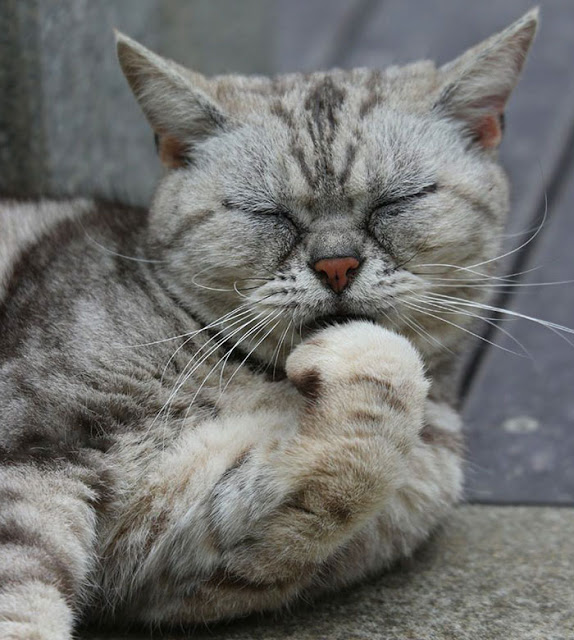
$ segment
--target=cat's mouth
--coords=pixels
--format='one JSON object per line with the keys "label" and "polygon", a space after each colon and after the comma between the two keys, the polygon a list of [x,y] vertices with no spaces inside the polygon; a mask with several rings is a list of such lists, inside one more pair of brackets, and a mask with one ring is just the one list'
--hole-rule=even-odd
{"label": "cat's mouth", "polygon": [[365,321],[376,322],[375,318],[371,316],[363,314],[327,314],[325,315],[319,316],[304,324],[304,328],[308,334],[335,325],[344,324],[355,321]]}

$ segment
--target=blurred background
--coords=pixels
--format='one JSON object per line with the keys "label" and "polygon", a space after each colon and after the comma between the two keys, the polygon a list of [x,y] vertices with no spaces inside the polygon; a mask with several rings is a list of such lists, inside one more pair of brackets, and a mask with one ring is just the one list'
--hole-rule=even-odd
{"label": "blurred background", "polygon": [[[428,57],[442,64],[511,22],[533,6],[532,0],[208,0],[1,0],[0,5],[0,194],[96,194],[147,204],[159,171],[152,135],[125,82],[116,63],[112,29],[116,27],[157,52],[206,74],[232,72],[272,74],[289,71],[358,66],[380,67]],[[547,211],[544,227],[526,247],[499,261],[503,273],[525,272],[515,290],[503,289],[495,300],[517,314],[532,315],[574,328],[574,284],[534,286],[530,284],[574,280],[574,0],[541,0],[542,25],[520,84],[509,105],[501,156],[513,182],[513,208],[506,239],[508,250],[527,242]],[[488,343],[516,351],[516,345],[504,334],[489,329],[469,354],[461,394],[469,444],[468,499],[479,502],[574,504],[574,347],[548,329],[517,318],[505,321],[503,327],[525,346],[531,356],[521,358]]]}

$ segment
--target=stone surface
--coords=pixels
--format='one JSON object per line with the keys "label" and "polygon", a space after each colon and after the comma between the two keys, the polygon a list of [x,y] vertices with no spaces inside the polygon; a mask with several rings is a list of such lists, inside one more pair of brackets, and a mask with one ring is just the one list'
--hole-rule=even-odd
{"label": "stone surface", "polygon": [[[183,635],[163,635],[155,631],[152,637],[172,640],[189,637],[199,640],[217,639],[238,640],[572,640],[574,636],[574,510],[553,508],[462,506],[450,524],[410,561],[381,578],[316,603],[302,606],[287,614],[215,626]],[[149,638],[147,633],[131,635],[95,633],[82,636],[87,640],[116,640]]]}

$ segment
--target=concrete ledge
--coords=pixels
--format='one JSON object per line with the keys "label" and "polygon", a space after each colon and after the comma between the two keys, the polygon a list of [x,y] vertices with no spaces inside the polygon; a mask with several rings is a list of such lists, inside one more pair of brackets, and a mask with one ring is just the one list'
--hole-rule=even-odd
{"label": "concrete ledge", "polygon": [[[451,523],[411,560],[375,581],[314,604],[302,606],[290,614],[248,620],[194,632],[186,636],[168,635],[166,639],[189,637],[199,640],[217,639],[240,640],[452,640],[574,640],[574,508],[462,506]],[[91,636],[95,640],[116,640],[150,636],[99,635]],[[162,637],[156,631],[154,638]]]}

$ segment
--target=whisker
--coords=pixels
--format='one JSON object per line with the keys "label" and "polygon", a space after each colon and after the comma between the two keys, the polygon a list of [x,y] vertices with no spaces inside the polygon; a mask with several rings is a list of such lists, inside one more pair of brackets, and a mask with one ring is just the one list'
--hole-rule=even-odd
{"label": "whisker", "polygon": [[517,247],[497,256],[493,258],[462,267],[454,265],[438,264],[415,265],[415,267],[429,267],[433,266],[438,267],[448,267],[466,271],[474,272],[473,270],[479,267],[496,262],[524,249],[526,247],[539,235],[547,221],[548,213],[548,202],[547,195],[545,192],[544,197],[545,202],[544,211],[541,222],[536,228],[533,234],[524,242]]}
{"label": "whisker", "polygon": [[[490,326],[500,331],[518,346],[523,351],[525,356],[533,360],[534,359],[532,355],[520,341],[508,331],[503,328],[494,320],[468,311],[464,311],[458,308],[451,306],[446,306],[452,303],[446,303],[440,304],[430,301],[423,297],[418,297],[418,300],[427,304],[433,305],[434,309],[448,313],[463,315],[477,320],[486,322]],[[515,354],[521,356],[521,354]]]}
{"label": "whisker", "polygon": [[[193,404],[209,378],[218,365],[224,360],[223,368],[234,350],[248,337],[253,334],[258,335],[260,331],[264,330],[266,326],[276,318],[279,314],[278,312],[272,319],[266,318],[253,327],[232,346],[227,353],[219,359],[206,375],[192,398],[185,415],[185,419],[186,419]],[[231,378],[227,383],[224,389],[220,393],[220,398],[227,388],[231,380]],[[252,350],[241,364],[243,364],[251,354],[254,351]],[[261,343],[257,343],[256,348]],[[237,372],[238,368],[234,374]]]}
{"label": "whisker", "polygon": [[[199,367],[214,353],[231,338],[260,317],[263,313],[263,311],[251,320],[247,321],[228,335],[224,335],[209,351],[207,354],[204,354],[200,361],[195,363],[191,369],[186,373],[185,378],[181,380],[182,375],[189,366],[197,357],[201,350],[194,355],[188,363],[176,382],[177,388],[175,388],[162,409],[156,418],[156,420],[167,405],[166,415],[164,421],[164,426],[167,421],[167,413],[169,410],[169,406],[180,390]],[[212,368],[194,395],[187,409],[183,419],[182,424],[186,422],[190,409],[210,374],[226,356],[225,353]],[[263,321],[262,321],[255,326],[258,327]]]}
{"label": "whisker", "polygon": [[[274,324],[271,328],[257,343],[245,357],[236,369],[228,381],[222,392],[223,395],[237,373],[252,354],[260,345],[274,330],[280,323],[280,321]],[[281,315],[278,313],[269,321],[271,322]]]}
{"label": "whisker", "polygon": [[[272,356],[272,362],[274,355],[274,363],[272,375],[272,379],[275,379],[276,370],[281,347],[287,335],[287,333],[292,324],[293,320],[291,319],[287,325],[279,340],[276,348]],[[267,365],[269,366],[271,362]]]}
{"label": "whisker", "polygon": [[[239,340],[221,359],[217,364],[223,360],[224,360],[220,374],[219,386],[220,390],[220,397],[223,392],[221,390],[225,368],[230,357],[235,349],[247,338],[254,333],[257,335],[258,331],[265,328],[268,323],[273,320],[273,318],[269,319],[269,315],[257,325],[251,329],[249,331],[246,335],[242,336]],[[277,318],[277,315],[273,316]]]}
{"label": "whisker", "polygon": [[[179,391],[196,369],[223,344],[230,338],[234,336],[245,327],[258,319],[266,313],[263,309],[253,318],[232,331],[229,335],[225,336],[225,332],[239,323],[245,321],[245,316],[254,313],[252,309],[256,307],[258,303],[246,303],[234,309],[224,316],[210,324],[215,325],[224,324],[225,321],[231,321],[227,328],[225,326],[200,347],[188,362],[178,377],[174,385],[174,390],[162,407],[159,412],[157,418],[163,413],[168,414],[171,403]],[[201,354],[213,341],[217,341],[215,345],[205,354]],[[169,363],[175,355],[174,353],[164,368],[161,380],[163,379]],[[273,292],[262,298],[260,303],[275,294]],[[201,356],[201,360],[194,366],[194,362]],[[223,335],[222,340],[217,340],[218,337]],[[210,325],[208,325],[201,330],[207,329]],[[176,351],[183,347],[184,343]],[[191,366],[191,371],[188,371]]]}
{"label": "whisker", "polygon": [[[458,271],[468,272],[480,277],[478,278],[468,278],[473,281],[492,280],[506,282],[509,278],[531,272],[533,269],[515,274],[511,274],[507,276],[498,276],[485,273],[481,271],[477,271],[470,267],[450,264],[446,263],[429,263],[427,264],[415,265],[418,267],[428,268],[433,267],[444,267]],[[422,276],[427,279],[432,279],[434,274],[428,274],[412,272],[416,275]],[[456,278],[447,278],[447,279],[456,281]],[[451,272],[442,272],[446,274]]]}
{"label": "whisker", "polygon": [[91,236],[80,218],[78,218],[77,222],[82,228],[86,237],[89,241],[100,249],[111,255],[135,262],[144,263],[164,264],[168,261],[129,256],[119,253],[107,247],[99,242]]}
{"label": "whisker", "polygon": [[518,312],[475,301],[470,301],[443,294],[436,293],[431,295],[442,299],[449,300],[458,305],[473,307],[485,310],[508,315],[514,317],[524,319],[551,329],[570,334],[574,334],[574,329],[549,321],[544,320]]}
{"label": "whisker", "polygon": [[242,336],[239,340],[216,364],[216,367],[223,359],[224,361],[220,374],[219,385],[220,391],[222,386],[225,367],[229,358],[236,347],[250,335],[254,331],[259,328],[266,323],[269,317],[266,317],[244,336]]}
{"label": "whisker", "polygon": [[497,261],[501,260],[520,251],[530,244],[541,232],[547,220],[548,214],[548,198],[546,192],[544,194],[544,210],[541,222],[540,223],[533,234],[522,244],[515,248],[494,258],[477,263],[470,266],[473,268],[485,265]]}
{"label": "whisker", "polygon": [[[160,411],[157,417],[164,413],[183,386],[189,379],[201,364],[223,345],[229,338],[234,336],[245,327],[254,322],[264,313],[260,312],[257,316],[241,325],[241,327],[234,329],[229,335],[225,335],[210,348],[207,353],[203,354],[200,360],[194,363],[194,361],[201,352],[201,350],[196,353],[190,360],[176,381],[174,388],[168,399]],[[189,370],[190,364],[193,364]],[[210,342],[215,339],[211,338]]]}
{"label": "whisker", "polygon": [[[545,286],[557,286],[574,284],[574,280],[566,280],[562,281],[545,282],[535,283],[511,283],[513,282],[499,284],[495,283],[471,284],[465,284],[463,280],[460,284],[443,284],[437,285],[443,288],[463,288],[486,289],[494,288],[509,291],[510,292],[516,288],[529,288]],[[450,281],[453,282],[459,282],[455,279]]]}
{"label": "whisker", "polygon": [[167,338],[144,343],[138,343],[130,345],[116,345],[120,348],[131,348],[152,346],[166,342],[197,335],[204,331],[219,325],[230,315],[241,309],[248,307],[250,304],[245,303],[229,312],[202,328]]}
{"label": "whisker", "polygon": [[[441,280],[464,283],[465,282],[481,282],[493,280],[512,284],[515,282],[514,278],[532,273],[540,269],[542,267],[536,266],[529,269],[518,272],[502,275],[487,274],[482,272],[475,272],[480,275],[480,277],[472,278],[471,277],[465,278],[452,277],[452,273],[448,270],[440,273],[451,273],[450,277],[441,278],[437,278],[436,275],[411,272],[424,278],[431,281],[441,281]],[[458,265],[441,264],[436,266],[447,266],[458,270],[466,268]],[[423,267],[427,265],[419,265]]]}
{"label": "whisker", "polygon": [[[239,294],[237,283],[241,281],[255,281],[268,282],[273,280],[273,277],[251,276],[243,278],[237,278],[234,282],[231,288],[223,288],[210,286],[197,281],[198,277],[207,272],[215,270],[223,264],[227,264],[225,260],[214,264],[211,262],[208,266],[194,274],[194,275],[191,279],[192,284],[200,288],[217,292],[230,292],[234,291]],[[243,288],[244,291],[256,289],[263,285],[258,285],[258,286]],[[269,272],[271,276],[276,276],[270,272]]]}
{"label": "whisker", "polygon": [[442,343],[434,336],[423,328],[414,318],[408,318],[408,316],[401,314],[397,312],[399,318],[413,328],[415,332],[428,342],[432,344],[433,342],[442,349],[454,354],[452,350]]}
{"label": "whisker", "polygon": [[[192,358],[192,360],[212,341],[227,330],[243,320],[248,315],[252,312],[251,307],[240,311],[233,315],[231,311],[226,320],[232,320],[232,322],[218,332],[199,348]],[[170,357],[163,370],[161,378],[162,383],[166,372],[173,359],[177,354],[196,334],[194,334],[188,338],[180,345],[178,347]],[[221,322],[217,324],[222,324]]]}
{"label": "whisker", "polygon": [[475,333],[468,329],[435,314],[431,313],[427,310],[411,302],[404,301],[404,304],[419,312],[427,315],[462,331],[495,347],[507,352],[520,356],[520,355],[512,350],[497,344],[485,338],[485,337]]}

